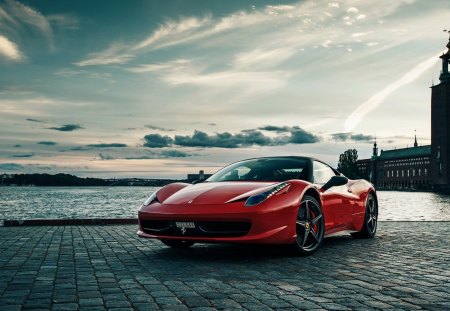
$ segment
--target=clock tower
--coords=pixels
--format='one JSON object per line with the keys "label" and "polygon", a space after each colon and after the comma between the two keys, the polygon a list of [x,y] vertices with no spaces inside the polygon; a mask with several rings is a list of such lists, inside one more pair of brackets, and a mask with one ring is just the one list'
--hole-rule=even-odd
{"label": "clock tower", "polygon": [[446,46],[448,50],[440,56],[442,63],[441,73],[439,77],[440,83],[431,87],[431,151],[430,166],[432,181],[436,190],[450,190],[450,74],[449,70],[450,54],[450,39]]}

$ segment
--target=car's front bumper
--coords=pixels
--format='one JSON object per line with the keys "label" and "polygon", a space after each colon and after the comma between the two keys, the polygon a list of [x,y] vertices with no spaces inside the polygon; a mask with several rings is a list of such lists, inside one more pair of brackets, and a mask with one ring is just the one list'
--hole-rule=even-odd
{"label": "car's front bumper", "polygon": [[[231,203],[211,206],[198,204],[172,205],[156,204],[141,207],[138,215],[139,223],[138,236],[146,238],[184,240],[190,240],[202,242],[229,242],[275,244],[288,244],[294,242],[296,236],[295,223],[297,208],[293,206],[271,208],[270,206],[261,206],[245,207],[242,202]],[[194,223],[195,228],[190,228],[189,223]],[[187,228],[182,228],[186,224]]]}

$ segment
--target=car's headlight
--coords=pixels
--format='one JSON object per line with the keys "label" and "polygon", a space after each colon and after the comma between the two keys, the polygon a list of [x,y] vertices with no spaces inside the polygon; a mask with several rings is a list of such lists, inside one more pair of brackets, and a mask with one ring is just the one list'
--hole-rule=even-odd
{"label": "car's headlight", "polygon": [[290,184],[287,182],[283,182],[276,185],[268,190],[264,192],[253,195],[248,198],[245,203],[245,206],[252,206],[257,205],[263,202],[283,189],[285,189]]}
{"label": "car's headlight", "polygon": [[156,192],[155,192],[152,194],[145,200],[144,205],[149,205],[155,201],[158,201],[156,194]]}

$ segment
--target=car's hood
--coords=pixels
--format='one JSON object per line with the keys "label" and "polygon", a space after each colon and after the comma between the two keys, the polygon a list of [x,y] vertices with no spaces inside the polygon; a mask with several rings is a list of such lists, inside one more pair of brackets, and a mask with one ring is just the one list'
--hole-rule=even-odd
{"label": "car's hood", "polygon": [[279,182],[206,182],[188,186],[179,190],[164,200],[161,204],[221,204],[241,199],[243,199],[260,191],[264,191],[268,186],[277,184]]}

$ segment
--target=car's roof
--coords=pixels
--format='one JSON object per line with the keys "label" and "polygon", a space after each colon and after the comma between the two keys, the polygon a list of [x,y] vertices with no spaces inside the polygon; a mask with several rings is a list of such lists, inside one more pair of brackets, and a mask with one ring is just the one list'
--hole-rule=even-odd
{"label": "car's roof", "polygon": [[290,158],[297,159],[314,160],[321,162],[323,162],[315,158],[303,156],[293,156],[290,155],[286,156],[275,156],[261,157],[257,157],[245,159],[237,161],[238,162],[249,160],[264,159],[277,159],[277,158],[281,159]]}

